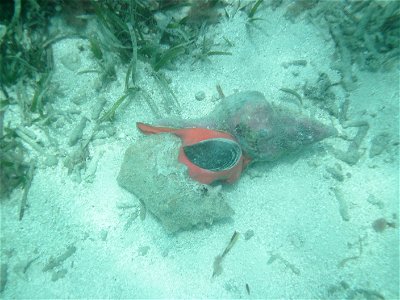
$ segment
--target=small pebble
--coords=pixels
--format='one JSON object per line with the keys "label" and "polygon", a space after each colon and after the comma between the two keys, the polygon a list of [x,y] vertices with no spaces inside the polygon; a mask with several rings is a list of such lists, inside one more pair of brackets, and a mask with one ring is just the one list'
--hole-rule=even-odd
{"label": "small pebble", "polygon": [[57,165],[58,163],[58,159],[56,155],[51,155],[51,154],[47,156],[44,161],[45,165],[50,167],[53,166]]}
{"label": "small pebble", "polygon": [[100,237],[102,241],[106,241],[108,235],[108,231],[104,229],[103,228],[100,232]]}
{"label": "small pebble", "polygon": [[203,101],[205,98],[206,97],[204,92],[202,91],[198,92],[195,94],[195,99],[199,101]]}
{"label": "small pebble", "polygon": [[380,209],[382,209],[384,207],[384,203],[375,196],[371,194],[370,194],[367,199],[367,203],[368,202],[373,205],[375,205]]}
{"label": "small pebble", "polygon": [[163,258],[164,257],[167,257],[169,253],[169,249],[164,249],[161,254]]}
{"label": "small pebble", "polygon": [[116,133],[116,128],[112,126],[109,126],[105,128],[105,132],[109,135],[107,136],[114,136]]}
{"label": "small pebble", "polygon": [[383,132],[373,138],[371,142],[371,146],[369,154],[370,159],[371,158],[379,155],[388,147],[390,140],[390,136],[388,133],[384,132]]}
{"label": "small pebble", "polygon": [[97,99],[95,103],[92,107],[91,112],[91,117],[93,120],[97,120],[99,117],[107,101],[104,97],[101,97]]}
{"label": "small pebble", "polygon": [[331,177],[341,182],[344,180],[344,176],[342,170],[342,168],[340,164],[337,163],[333,166],[327,166],[326,169],[327,172],[330,173]]}
{"label": "small pebble", "polygon": [[254,231],[252,230],[247,230],[244,235],[245,239],[245,240],[249,240],[250,238],[254,236]]}
{"label": "small pebble", "polygon": [[372,223],[372,225],[373,229],[377,232],[382,232],[387,228],[388,224],[388,223],[385,218],[380,218],[376,220]]}
{"label": "small pebble", "polygon": [[173,83],[172,82],[172,78],[167,75],[164,75],[165,81],[169,84]]}
{"label": "small pebble", "polygon": [[0,293],[4,291],[7,282],[8,272],[8,265],[6,263],[2,263],[0,267]]}
{"label": "small pebble", "polygon": [[60,279],[64,278],[68,271],[67,269],[63,269],[56,271],[52,273],[51,281],[52,280],[54,282]]}
{"label": "small pebble", "polygon": [[139,247],[138,251],[139,255],[144,256],[147,254],[150,248],[149,246],[141,246],[143,247]]}
{"label": "small pebble", "polygon": [[88,98],[88,97],[85,91],[81,91],[77,92],[71,100],[71,101],[77,105],[80,105],[86,102]]}
{"label": "small pebble", "polygon": [[79,69],[81,65],[81,61],[77,53],[70,53],[60,58],[61,63],[68,69],[71,71],[75,72]]}
{"label": "small pebble", "polygon": [[213,94],[211,98],[212,103],[213,102],[216,102],[220,100],[220,96],[217,94]]}

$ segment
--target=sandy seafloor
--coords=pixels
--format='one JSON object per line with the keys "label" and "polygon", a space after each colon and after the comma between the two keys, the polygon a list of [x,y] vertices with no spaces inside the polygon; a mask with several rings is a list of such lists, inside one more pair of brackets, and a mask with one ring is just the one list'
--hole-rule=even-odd
{"label": "sandy seafloor", "polygon": [[[300,154],[273,164],[258,164],[245,172],[238,183],[224,191],[235,214],[231,219],[203,229],[168,234],[150,213],[143,221],[138,216],[129,227],[124,226],[139,208],[139,202],[133,195],[119,187],[116,180],[125,149],[141,136],[134,125],[138,121],[154,122],[155,118],[143,101],[133,100],[118,110],[113,125],[109,125],[115,132],[108,137],[95,139],[90,146],[90,157],[97,162],[97,169],[90,181],[83,170],[81,182],[68,173],[61,160],[56,166],[37,168],[28,197],[28,207],[21,222],[17,220],[21,190],[15,190],[10,199],[2,201],[1,236],[2,262],[8,265],[7,283],[1,297],[10,298],[306,298],[321,298],[395,299],[399,297],[399,236],[398,225],[377,233],[371,225],[376,219],[383,218],[397,224],[399,197],[398,156],[386,151],[372,159],[368,155],[371,140],[378,132],[387,131],[394,139],[398,138],[399,82],[398,69],[385,73],[360,72],[354,65],[358,88],[350,93],[349,119],[362,119],[369,122],[370,129],[361,146],[365,153],[357,164],[350,166],[335,158],[324,146],[332,145],[345,150],[347,143],[338,138],[329,138]],[[283,10],[263,9],[259,13],[264,20],[258,21],[257,28],[246,29],[246,17],[242,13],[209,28],[219,42],[223,35],[235,44],[229,50],[234,55],[210,57],[209,61],[178,60],[176,70],[164,70],[181,105],[183,118],[204,116],[215,106],[216,85],[220,84],[226,96],[236,91],[255,90],[262,92],[268,100],[279,103],[289,96],[278,90],[283,87],[297,88],[306,82],[315,82],[320,72],[326,72],[334,82],[341,75],[329,67],[336,47],[323,31],[301,19],[292,24],[283,17]],[[107,108],[123,94],[126,66],[117,66],[118,78],[98,94],[95,88],[98,83],[97,73],[76,74],[81,70],[95,68],[97,64],[88,49],[88,41],[80,39],[65,39],[53,44],[55,72],[52,80],[62,91],[54,101],[54,108],[62,111],[75,110],[89,117],[94,102],[100,96],[107,98]],[[159,89],[148,71],[150,67],[140,62],[138,69],[138,84],[148,91],[156,103],[162,104]],[[339,131],[352,135],[357,131],[344,130],[337,121],[305,98],[303,112],[328,123],[332,122]],[[235,230],[242,235],[224,260],[222,274],[212,279],[214,258],[223,251]],[[58,140],[66,152],[70,151],[67,144],[69,134],[79,118],[73,115],[72,121],[60,126]],[[334,186],[341,189],[348,207],[349,221],[344,221],[339,212],[338,202],[333,192]],[[342,166],[345,180],[340,182],[331,177],[325,168],[336,163]],[[70,246],[77,250],[49,271],[43,271],[51,258],[61,258]],[[299,59],[307,60],[307,65],[284,68],[282,64]],[[339,85],[333,89],[338,99],[343,99],[344,90]],[[207,98],[197,102],[194,94],[203,90]],[[254,236],[246,241],[244,235],[247,230],[254,230]],[[71,101],[76,97],[81,97],[81,105]],[[52,26],[64,26],[61,21],[55,20]],[[6,118],[17,112],[11,108],[7,113]],[[89,134],[90,121],[83,135]],[[78,51],[80,45],[86,50]]]}

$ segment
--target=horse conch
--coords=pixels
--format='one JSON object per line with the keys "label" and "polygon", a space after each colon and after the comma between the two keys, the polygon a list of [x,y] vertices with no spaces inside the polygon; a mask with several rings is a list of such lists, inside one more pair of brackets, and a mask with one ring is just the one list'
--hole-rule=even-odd
{"label": "horse conch", "polygon": [[190,229],[194,226],[200,228],[210,225],[219,220],[229,218],[234,214],[220,186],[207,185],[220,181],[231,183],[237,180],[248,163],[256,161],[271,161],[335,134],[335,129],[311,119],[271,105],[260,92],[249,91],[235,94],[223,99],[209,115],[203,118],[190,120],[162,120],[154,125],[137,123],[138,129],[149,136],[138,139],[126,150],[117,181],[121,187],[136,195],[148,210],[153,213],[168,231],[173,232]]}
{"label": "horse conch", "polygon": [[322,140],[337,133],[336,129],[330,126],[325,125],[318,121],[305,116],[298,115],[293,112],[280,107],[274,106],[267,101],[262,93],[255,91],[243,91],[224,98],[209,115],[199,119],[187,120],[182,121],[176,120],[167,120],[161,121],[156,125],[169,126],[177,128],[182,128],[197,127],[210,129],[224,131],[234,136],[242,148],[243,152],[252,162],[261,161],[274,161],[287,154],[298,151],[307,146]]}

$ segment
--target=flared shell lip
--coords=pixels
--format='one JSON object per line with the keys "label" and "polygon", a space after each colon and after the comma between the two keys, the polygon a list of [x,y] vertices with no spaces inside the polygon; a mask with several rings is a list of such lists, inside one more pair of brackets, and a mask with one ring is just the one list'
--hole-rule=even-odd
{"label": "flared shell lip", "polygon": [[[139,122],[138,121],[137,126],[139,130],[146,134],[172,133],[180,137],[183,145],[179,149],[178,161],[187,166],[190,177],[195,180],[203,184],[211,184],[218,181],[232,183],[239,179],[240,176],[243,169],[250,163],[251,159],[244,154],[241,146],[231,134],[218,130],[213,130],[205,128],[174,128],[159,126],[154,126]],[[232,150],[231,160],[219,167],[211,166],[207,169],[202,168],[192,162],[185,153],[184,148],[192,146],[202,146],[201,142],[210,141],[212,143],[207,145],[214,145],[219,143],[227,148]]]}

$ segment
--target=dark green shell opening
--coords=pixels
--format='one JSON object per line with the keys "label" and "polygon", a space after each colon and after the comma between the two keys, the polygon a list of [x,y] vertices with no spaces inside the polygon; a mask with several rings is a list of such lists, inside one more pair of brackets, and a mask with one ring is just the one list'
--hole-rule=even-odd
{"label": "dark green shell opening", "polygon": [[188,159],[194,164],[199,167],[207,170],[216,172],[221,171],[228,170],[236,166],[240,159],[242,155],[242,150],[238,143],[232,140],[221,138],[214,139],[205,140],[195,144],[183,147],[183,150]]}

